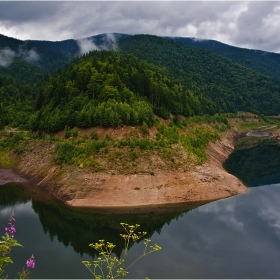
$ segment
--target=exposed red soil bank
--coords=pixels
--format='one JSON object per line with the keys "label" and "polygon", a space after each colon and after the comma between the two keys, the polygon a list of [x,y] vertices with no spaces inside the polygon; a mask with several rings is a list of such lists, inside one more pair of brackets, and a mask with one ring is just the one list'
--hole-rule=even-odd
{"label": "exposed red soil bank", "polygon": [[34,152],[25,154],[20,161],[18,165],[18,169],[22,175],[32,178],[35,185],[46,190],[57,198],[72,206],[79,207],[122,207],[155,206],[170,204],[176,204],[192,202],[212,201],[224,198],[245,192],[247,188],[242,183],[239,179],[228,173],[223,169],[222,164],[234,148],[233,144],[235,135],[233,131],[228,131],[223,134],[222,139],[208,145],[207,152],[209,159],[206,163],[191,170],[185,172],[180,169],[176,171],[163,171],[155,172],[154,175],[148,174],[131,174],[127,175],[119,174],[114,175],[108,172],[88,172],[84,169],[76,168],[71,168],[62,174],[59,173],[60,167],[52,164],[52,152],[54,148],[51,144],[45,145],[38,143],[38,148],[34,147]]}

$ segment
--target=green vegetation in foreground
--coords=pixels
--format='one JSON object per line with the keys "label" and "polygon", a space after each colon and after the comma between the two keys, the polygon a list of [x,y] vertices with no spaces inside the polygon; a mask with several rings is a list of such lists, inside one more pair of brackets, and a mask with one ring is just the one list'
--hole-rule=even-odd
{"label": "green vegetation in foreground", "polygon": [[[208,143],[220,139],[220,134],[231,127],[228,117],[236,117],[236,115],[219,115],[211,116],[196,116],[187,118],[183,118],[175,116],[172,121],[164,122],[156,118],[155,125],[151,129],[154,135],[151,137],[149,131],[148,126],[143,125],[129,135],[125,139],[119,140],[107,135],[100,140],[94,129],[91,134],[91,139],[81,136],[77,128],[70,129],[66,128],[65,133],[65,139],[61,139],[57,142],[56,149],[56,163],[61,165],[68,164],[73,164],[82,168],[89,167],[96,172],[101,171],[108,170],[113,173],[117,171],[125,174],[138,173],[153,173],[153,171],[167,167],[173,169],[181,168],[186,171],[193,166],[207,161],[206,148]],[[252,118],[242,118],[240,125],[251,121],[256,122],[256,117]],[[267,127],[267,122],[260,119],[259,124],[265,124]],[[152,159],[152,156],[158,156],[159,160]]]}
{"label": "green vegetation in foreground", "polygon": [[[127,264],[127,258],[128,252],[135,242],[139,242],[148,233],[144,231],[139,231],[140,224],[130,225],[126,223],[120,223],[122,230],[119,236],[124,240],[124,244],[123,248],[124,252],[124,257],[117,256],[113,256],[113,250],[117,246],[110,242],[107,242],[103,239],[97,242],[88,244],[90,247],[95,249],[98,253],[98,257],[93,260],[93,264],[88,261],[81,261],[93,275],[95,279],[114,279],[118,277],[122,278],[128,274],[128,270],[137,262],[142,258],[154,252],[161,250],[160,246],[156,244],[150,245],[151,240],[147,238],[144,241],[144,250],[142,254],[130,264]],[[5,232],[0,241],[0,277],[6,280],[5,267],[9,264],[13,264],[13,260],[11,256],[11,253],[14,247],[23,247],[17,240],[15,237],[16,233],[14,213],[12,211],[7,227],[5,227]],[[30,268],[34,269],[36,264],[35,258],[32,253],[30,258],[26,262],[27,267],[22,269],[22,272],[18,272],[19,279],[28,279],[31,272]]]}
{"label": "green vegetation in foreground", "polygon": [[[104,139],[99,139],[95,131],[92,132],[92,139],[80,136],[77,128],[70,130],[66,129],[65,136],[71,135],[71,138],[61,139],[57,142],[56,149],[56,163],[61,165],[64,164],[74,164],[81,168],[88,167],[92,168],[95,172],[106,170],[116,170],[123,173],[151,173],[156,169],[166,167],[187,169],[194,164],[199,164],[205,161],[207,158],[205,150],[208,142],[218,140],[221,132],[229,128],[226,118],[219,116],[206,117],[183,119],[175,117],[168,124],[157,120],[153,128],[154,136],[150,137],[148,126],[143,125],[139,127],[124,139],[115,139],[111,136],[107,134]],[[157,156],[161,162],[151,159],[151,156]],[[205,121],[201,124],[195,123]]]}
{"label": "green vegetation in foreground", "polygon": [[[0,278],[2,279],[6,279],[8,275],[5,275],[5,267],[9,264],[13,264],[13,261],[11,257],[11,253],[14,247],[23,247],[15,238],[16,229],[14,225],[14,212],[12,212],[7,227],[5,227],[5,234],[1,237],[0,242]],[[33,255],[32,253],[32,255],[26,262],[26,268],[23,267],[22,272],[17,273],[20,279],[25,279],[29,278],[30,273],[30,268],[35,268],[35,259]]]}
{"label": "green vegetation in foreground", "polygon": [[[207,159],[205,149],[209,141],[214,141],[219,139],[221,132],[227,130],[230,126],[226,117],[221,115],[211,116],[197,116],[188,118],[184,118],[176,116],[170,121],[161,121],[156,117],[154,127],[149,128],[145,122],[140,126],[136,126],[134,131],[133,131],[123,139],[117,139],[108,134],[100,138],[93,127],[90,137],[81,134],[81,130],[76,127],[72,128],[66,127],[64,131],[64,137],[45,137],[41,134],[37,134],[25,131],[19,129],[10,131],[7,129],[2,132],[0,143],[1,164],[4,167],[8,166],[8,154],[10,151],[19,156],[32,149],[28,145],[34,141],[52,142],[56,143],[55,153],[56,155],[54,160],[56,164],[65,165],[73,164],[81,168],[90,167],[94,172],[109,170],[113,172],[132,173],[153,173],[154,169],[166,167],[187,169],[194,164],[199,164],[203,162]],[[156,155],[159,160],[152,160],[151,155]]]}
{"label": "green vegetation in foreground", "polygon": [[123,277],[127,275],[130,268],[143,257],[148,255],[154,252],[161,250],[160,246],[156,244],[150,245],[151,240],[146,238],[144,241],[144,248],[143,252],[135,261],[128,265],[127,266],[126,262],[128,251],[133,245],[137,241],[143,238],[148,232],[142,232],[137,229],[141,226],[138,224],[134,225],[130,225],[126,223],[120,223],[125,232],[120,234],[124,241],[124,257],[122,258],[113,257],[112,253],[115,246],[112,242],[105,242],[105,240],[100,240],[94,244],[92,243],[88,245],[93,248],[100,253],[97,259],[93,261],[93,265],[88,261],[84,261],[82,262],[93,275],[95,279],[114,279],[118,277]]}

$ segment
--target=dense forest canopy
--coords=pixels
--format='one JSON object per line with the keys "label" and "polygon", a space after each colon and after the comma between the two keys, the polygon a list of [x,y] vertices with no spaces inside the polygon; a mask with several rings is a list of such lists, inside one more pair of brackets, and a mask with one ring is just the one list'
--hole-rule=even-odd
{"label": "dense forest canopy", "polygon": [[190,116],[196,114],[212,114],[216,112],[215,104],[201,95],[195,93],[181,84],[179,80],[167,76],[159,71],[155,70],[147,64],[132,56],[123,55],[116,52],[102,51],[94,51],[71,63],[64,72],[60,71],[51,76],[38,95],[35,106],[36,112],[32,116],[30,124],[32,129],[36,130],[41,129],[45,131],[54,132],[62,129],[66,126],[73,127],[73,126],[86,127],[100,125],[107,126],[134,125],[146,123],[149,127],[154,124],[154,114],[168,119],[170,112],[176,115]]}
{"label": "dense forest canopy", "polygon": [[220,112],[230,112],[238,110],[249,111],[260,114],[279,114],[280,109],[279,104],[280,83],[272,78],[251,70],[211,52],[196,48],[186,47],[181,44],[168,40],[154,36],[146,35],[136,35],[123,39],[120,43],[120,51],[132,53],[140,59],[147,61],[165,69],[169,75],[179,78],[190,88],[200,91],[205,97],[209,98],[216,103]]}
{"label": "dense forest canopy", "polygon": [[[218,54],[195,47],[188,47],[179,42],[159,37],[148,35],[139,35],[131,36],[119,34],[117,44],[118,48],[114,50],[96,50],[78,57],[71,53],[71,48],[77,50],[77,44],[72,40],[57,42],[33,41],[25,42],[1,35],[0,59],[5,59],[9,49],[13,55],[10,65],[0,66],[0,127],[7,125],[18,126],[37,131],[56,132],[67,127],[87,127],[99,125],[105,126],[142,125],[152,126],[155,121],[154,117],[158,116],[168,120],[171,114],[176,116],[181,115],[187,117],[195,115],[213,115],[217,113],[236,112],[240,110],[267,115],[280,114],[280,82],[273,78],[262,74],[258,71],[254,71]],[[19,53],[25,47],[25,54],[37,52],[38,58],[33,64]],[[104,36],[99,36],[99,46],[103,46],[109,40]],[[65,64],[72,60],[65,68]]]}
{"label": "dense forest canopy", "polygon": [[268,52],[260,50],[254,50],[236,47],[232,46],[213,40],[202,40],[193,38],[173,37],[163,37],[181,43],[186,46],[199,48],[213,52],[219,55],[229,59],[247,68],[258,72],[271,77],[279,81],[280,79],[280,54]]}

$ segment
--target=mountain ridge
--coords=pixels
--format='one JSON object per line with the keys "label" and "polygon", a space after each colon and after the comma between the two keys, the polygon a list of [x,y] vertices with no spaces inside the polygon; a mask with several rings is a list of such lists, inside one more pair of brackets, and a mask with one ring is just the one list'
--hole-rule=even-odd
{"label": "mountain ridge", "polygon": [[[25,45],[28,51],[29,51],[37,47],[40,54],[44,51],[48,53],[48,59],[43,59],[42,64],[33,62],[33,65],[39,67],[48,72],[58,69],[61,69],[74,58],[78,56],[93,50],[101,50],[103,49],[110,50],[114,49],[119,42],[123,39],[133,35],[118,33],[104,33],[95,35],[79,39],[70,39],[58,41],[36,40],[20,40],[0,34],[0,50],[6,48],[10,48],[15,51],[21,46]],[[280,54],[261,50],[249,49],[233,46],[214,40],[189,37],[160,36],[152,35],[154,36],[163,38],[180,43],[187,47],[192,47],[206,50],[215,53],[250,69],[268,76],[272,77],[273,79],[280,80]],[[9,44],[3,44],[8,41],[6,40],[9,39]],[[54,63],[57,59],[59,63]],[[138,35],[145,35],[143,34],[135,34]]]}

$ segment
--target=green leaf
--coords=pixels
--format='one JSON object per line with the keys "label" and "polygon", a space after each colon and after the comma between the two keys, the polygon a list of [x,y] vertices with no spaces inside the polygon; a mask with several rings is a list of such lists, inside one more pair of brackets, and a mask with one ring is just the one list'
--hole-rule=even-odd
{"label": "green leaf", "polygon": [[5,262],[8,263],[13,263],[12,259],[10,257],[0,256],[0,264]]}

